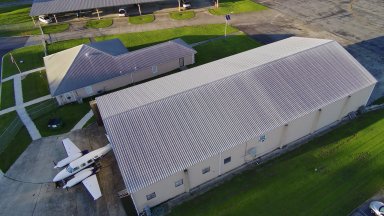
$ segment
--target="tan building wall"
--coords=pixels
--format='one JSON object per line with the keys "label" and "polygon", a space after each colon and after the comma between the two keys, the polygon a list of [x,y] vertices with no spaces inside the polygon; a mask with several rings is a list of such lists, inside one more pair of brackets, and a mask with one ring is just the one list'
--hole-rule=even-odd
{"label": "tan building wall", "polygon": [[[136,192],[131,195],[133,200],[134,200],[135,206],[138,211],[142,211],[145,206],[155,206],[169,199],[185,192],[186,181],[184,177],[184,172],[177,172],[171,176],[157,182],[143,189]],[[157,196],[147,201],[147,195],[149,195],[154,192]],[[175,188],[175,183],[183,178],[183,184]]]}
{"label": "tan building wall", "polygon": [[[280,147],[307,135],[312,132],[330,124],[338,120],[343,108],[346,114],[353,110],[357,110],[360,106],[365,105],[373,89],[373,85],[362,90],[351,95],[349,99],[345,98],[328,105],[322,108],[299,118],[288,123],[287,126],[283,125],[246,142],[205,160],[188,168],[188,175],[181,171],[167,178],[153,184],[133,194],[132,197],[134,200],[137,210],[141,212],[145,206],[153,207],[189,190],[189,188],[193,188],[231,170],[236,168],[247,162],[264,155]],[[156,192],[156,198],[146,201],[146,195]],[[183,178],[183,186],[175,187],[175,182]],[[210,171],[202,175],[202,170],[210,166]],[[230,156],[232,160],[224,165],[224,160]],[[248,153],[253,147],[255,150],[255,156]],[[351,100],[347,104],[344,102]]]}
{"label": "tan building wall", "polygon": [[337,121],[340,115],[342,107],[346,100],[346,98],[340,100],[330,104],[321,109],[320,117],[317,123],[315,131],[334,122]]}
{"label": "tan building wall", "polygon": [[[126,75],[119,76],[112,79],[106,80],[102,82],[66,93],[58,96],[56,98],[59,104],[62,105],[68,103],[77,101],[82,99],[88,97],[99,94],[106,91],[110,91],[118,88],[123,87],[134,82],[139,82],[177,69],[180,68],[179,59],[175,59],[166,63],[161,64],[154,67],[145,68]],[[194,63],[194,55],[182,57],[184,58],[184,65],[189,65]],[[66,94],[71,94],[72,96],[69,101],[68,96],[63,96]]]}
{"label": "tan building wall", "polygon": [[[219,175],[223,174],[240,166],[244,164],[245,162],[245,153],[246,143],[244,143],[244,144],[236,146],[228,150],[223,152],[221,155],[221,160],[217,161],[219,162]],[[226,159],[231,161],[224,163]]]}
{"label": "tan building wall", "polygon": [[356,110],[363,105],[366,105],[371,94],[374,88],[374,85],[373,85],[359,91],[351,95],[351,96],[347,104],[347,106],[345,110],[344,111],[343,116],[345,116],[352,111],[354,111]]}
{"label": "tan building wall", "polygon": [[[248,141],[247,142],[246,156],[245,159],[247,162],[266,154],[276,149],[280,146],[280,140],[283,132],[284,126],[282,126],[272,130],[258,137]],[[263,135],[265,136],[265,140],[263,142],[262,139],[261,139]]]}
{"label": "tan building wall", "polygon": [[[193,188],[214,178],[218,176],[219,174],[219,162],[218,164],[219,159],[219,155],[216,155],[203,161],[188,168],[188,172],[189,178],[190,188]],[[209,168],[209,172],[204,174],[202,173],[203,169]]]}
{"label": "tan building wall", "polygon": [[293,121],[288,123],[287,129],[284,139],[283,137],[282,145],[285,145],[293,141],[297,140],[297,139],[306,135],[310,133],[311,127],[315,118],[316,114],[316,112],[312,112]]}

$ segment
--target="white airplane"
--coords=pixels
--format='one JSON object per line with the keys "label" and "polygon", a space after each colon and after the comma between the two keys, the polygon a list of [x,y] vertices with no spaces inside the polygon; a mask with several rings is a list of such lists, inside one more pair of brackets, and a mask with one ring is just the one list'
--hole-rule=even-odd
{"label": "white airplane", "polygon": [[[61,141],[63,143],[68,156],[68,157],[60,161],[56,164],[54,168],[61,168],[67,165],[69,165],[61,171],[54,177],[53,182],[64,181],[65,185],[64,184],[63,188],[69,188],[81,182],[83,183],[86,188],[90,193],[95,200],[101,197],[101,193],[99,185],[97,180],[96,173],[99,169],[96,167],[89,167],[96,161],[106,154],[112,149],[110,143],[103,147],[88,153],[87,151],[82,151],[69,139],[67,138]],[[66,181],[70,176],[74,176],[70,180]]]}

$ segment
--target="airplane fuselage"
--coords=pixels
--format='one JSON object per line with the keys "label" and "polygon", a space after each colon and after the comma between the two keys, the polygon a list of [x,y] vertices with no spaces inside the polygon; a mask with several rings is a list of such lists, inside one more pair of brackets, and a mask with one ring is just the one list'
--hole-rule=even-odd
{"label": "airplane fuselage", "polygon": [[95,163],[95,161],[103,156],[108,153],[111,149],[111,145],[107,143],[107,145],[103,147],[88,153],[73,161],[64,169],[61,171],[54,177],[53,182],[56,182],[61,181],[83,170],[91,165]]}

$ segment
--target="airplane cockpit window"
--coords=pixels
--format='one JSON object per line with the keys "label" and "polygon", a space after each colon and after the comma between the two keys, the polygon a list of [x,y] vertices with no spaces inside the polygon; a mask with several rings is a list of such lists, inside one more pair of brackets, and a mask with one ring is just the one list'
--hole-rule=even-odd
{"label": "airplane cockpit window", "polygon": [[72,167],[70,165],[68,166],[67,166],[66,170],[70,173],[72,173],[74,171]]}
{"label": "airplane cockpit window", "polygon": [[81,164],[81,168],[82,167],[86,166],[86,163],[82,163],[84,164]]}
{"label": "airplane cockpit window", "polygon": [[93,162],[93,160],[91,159],[87,161],[88,164]]}
{"label": "airplane cockpit window", "polygon": [[73,170],[74,172],[78,170],[79,168],[80,167],[77,167],[73,168]]}

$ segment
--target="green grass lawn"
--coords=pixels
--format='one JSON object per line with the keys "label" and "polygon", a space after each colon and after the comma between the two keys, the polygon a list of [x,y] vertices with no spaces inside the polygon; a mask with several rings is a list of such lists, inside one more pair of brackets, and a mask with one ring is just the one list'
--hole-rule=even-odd
{"label": "green grass lawn", "polygon": [[52,54],[60,51],[74,47],[83,44],[88,43],[91,41],[87,38],[81,38],[79,39],[75,39],[63,41],[61,41],[50,44],[47,45],[47,50],[48,54]]}
{"label": "green grass lawn", "polygon": [[6,172],[10,167],[24,151],[32,141],[26,128],[23,126],[16,135],[14,139],[10,142],[2,153],[0,153],[0,169],[4,172]]}
{"label": "green grass lawn", "polygon": [[209,12],[214,15],[220,15],[233,14],[249,12],[264,10],[268,8],[260,4],[254,2],[250,0],[219,0],[219,8],[209,9]]}
{"label": "green grass lawn", "polygon": [[[213,25],[190,26],[186,27],[174,28],[152,31],[133,33],[95,37],[96,41],[100,41],[107,40],[115,38],[119,38],[128,49],[133,50],[139,49],[148,46],[158,43],[178,38],[184,39],[183,40],[188,43],[193,43],[217,37],[224,35],[224,28],[225,24],[211,24]],[[231,33],[239,31],[237,29],[230,26],[228,26],[227,33]]]}
{"label": "green grass lawn", "polygon": [[43,32],[46,34],[50,34],[57,33],[65,31],[69,29],[69,23],[61,23],[57,24],[51,24],[42,26]]}
{"label": "green grass lawn", "polygon": [[0,3],[5,3],[12,2],[16,2],[16,0],[0,0]]}
{"label": "green grass lawn", "polygon": [[[63,106],[58,107],[42,116],[37,118],[33,120],[40,132],[42,136],[48,136],[65,133],[70,131],[81,119],[90,109],[88,102],[85,102],[81,104],[74,103],[72,104],[67,104]],[[50,118],[56,118],[58,117],[61,118],[64,124],[62,128],[55,130],[48,129],[47,125]],[[30,113],[32,108],[33,107],[27,107],[27,112]]]}
{"label": "green grass lawn", "polygon": [[49,94],[49,90],[48,83],[45,70],[42,71],[33,73],[27,75],[22,81],[23,98],[24,102],[26,102]]}
{"label": "green grass lawn", "polygon": [[111,26],[113,23],[113,19],[110,18],[110,19],[93,20],[91,20],[87,21],[86,26],[88,28],[105,28]]}
{"label": "green grass lawn", "polygon": [[255,41],[251,38],[244,34],[237,35],[229,36],[226,38],[220,39],[193,47],[197,52],[195,59],[196,59],[196,63],[192,66],[197,66],[226,57],[232,55],[251,49],[255,48],[261,45],[261,44]]}
{"label": "green grass lawn", "polygon": [[8,80],[10,81],[3,82],[1,85],[1,95],[0,110],[15,106],[14,87],[13,80]]}
{"label": "green grass lawn", "polygon": [[32,19],[29,15],[30,5],[23,5],[19,6],[12,6],[4,7],[0,8],[0,37],[14,36],[18,36],[33,35],[39,34],[38,28],[33,24]]}
{"label": "green grass lawn", "polygon": [[379,105],[384,103],[384,97],[381,97],[372,102],[373,105]]}
{"label": "green grass lawn", "polygon": [[195,12],[193,11],[188,11],[180,12],[176,11],[178,12],[170,12],[170,16],[172,19],[179,20],[183,20],[190,19],[195,17]]}
{"label": "green grass lawn", "polygon": [[149,14],[147,15],[135,16],[129,17],[129,23],[134,24],[141,24],[150,23],[154,21],[155,19],[154,15],[153,14]]}
{"label": "green grass lawn", "polygon": [[84,128],[85,128],[94,123],[96,123],[96,117],[94,116],[92,116],[91,119],[89,119],[83,127]]}
{"label": "green grass lawn", "polygon": [[3,134],[3,133],[5,130],[9,125],[17,116],[17,115],[16,111],[12,111],[14,112],[7,113],[3,115],[0,115],[0,135]]}
{"label": "green grass lawn", "polygon": [[197,216],[202,215],[256,215],[311,215],[346,215],[384,187],[384,161],[382,156],[384,152],[384,110],[365,114],[357,119],[330,132],[312,141],[297,149],[263,165],[250,169],[204,194],[173,209],[171,215]]}
{"label": "green grass lawn", "polygon": [[[12,54],[19,67],[22,72],[41,67],[45,66],[44,65],[43,61],[44,53],[43,48],[40,44],[35,46],[30,46],[17,49],[11,51]],[[13,75],[19,72],[16,66],[11,60],[10,54],[9,53],[4,56],[3,67],[3,72],[2,77],[5,78]],[[21,64],[20,61],[24,61]]]}
{"label": "green grass lawn", "polygon": [[1,7],[0,10],[0,25],[14,24],[23,23],[29,23],[33,25],[32,19],[29,15],[31,5],[20,5],[22,6],[17,6]]}

